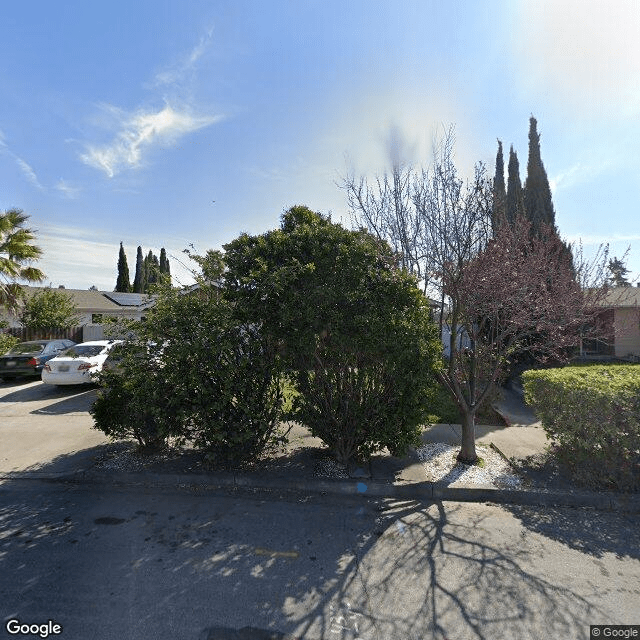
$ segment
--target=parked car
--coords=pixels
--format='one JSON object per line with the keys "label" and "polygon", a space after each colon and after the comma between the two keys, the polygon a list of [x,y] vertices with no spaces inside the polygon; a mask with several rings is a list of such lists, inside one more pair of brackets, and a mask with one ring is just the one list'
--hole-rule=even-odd
{"label": "parked car", "polygon": [[101,340],[81,343],[70,348],[60,355],[47,362],[42,372],[42,381],[47,384],[60,385],[72,385],[92,383],[94,375],[100,371],[111,349],[122,341],[118,340]]}
{"label": "parked car", "polygon": [[66,349],[77,344],[73,341],[66,339],[58,339],[54,340],[42,340],[22,342],[16,345],[8,352],[0,357],[0,378],[7,380],[19,377],[39,377],[47,361],[59,355]]}
{"label": "parked car", "polygon": [[107,357],[103,363],[102,371],[110,371],[118,374],[122,373],[121,364],[123,357],[123,350],[121,345],[116,344],[112,348],[107,355]]}
{"label": "parked car", "polygon": [[150,341],[145,344],[139,342],[121,341],[121,344],[116,344],[110,351],[103,365],[102,370],[119,374],[123,373],[122,364],[124,360],[133,357],[142,363],[145,362],[151,366],[161,366],[160,357],[168,341],[166,341],[161,345]]}

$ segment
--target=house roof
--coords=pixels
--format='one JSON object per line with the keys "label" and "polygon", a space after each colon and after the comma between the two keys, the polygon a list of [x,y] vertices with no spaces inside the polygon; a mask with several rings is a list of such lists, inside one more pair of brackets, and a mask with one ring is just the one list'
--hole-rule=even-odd
{"label": "house roof", "polygon": [[640,307],[640,287],[627,286],[629,287],[611,287],[602,302],[602,306],[613,308],[621,308]]}
{"label": "house roof", "polygon": [[[80,312],[103,313],[116,312],[121,311],[125,308],[131,309],[136,307],[147,308],[152,301],[149,296],[140,294],[127,294],[111,292],[106,292],[94,290],[72,289],[63,288],[65,289],[55,289],[72,297],[75,304]],[[45,287],[24,286],[23,288],[27,297],[33,296],[36,292],[45,289]]]}

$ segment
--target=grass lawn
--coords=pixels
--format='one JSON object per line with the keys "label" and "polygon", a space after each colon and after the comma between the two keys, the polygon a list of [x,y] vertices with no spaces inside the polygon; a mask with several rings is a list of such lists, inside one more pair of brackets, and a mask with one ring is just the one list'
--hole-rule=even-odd
{"label": "grass lawn", "polygon": [[[436,390],[432,412],[429,416],[429,423],[434,424],[460,424],[460,416],[458,408],[455,402],[448,391],[439,384]],[[476,424],[497,425],[504,425],[504,419],[491,407],[490,403],[486,403],[476,415]]]}
{"label": "grass lawn", "polygon": [[[440,385],[438,385],[435,393],[434,400],[431,411],[428,417],[428,424],[460,424],[460,419],[459,411],[456,404],[450,394]],[[504,421],[502,417],[487,403],[476,416],[476,424],[499,425],[503,425]],[[298,393],[291,381],[285,379],[284,386],[285,409],[290,410],[292,405],[293,399]]]}

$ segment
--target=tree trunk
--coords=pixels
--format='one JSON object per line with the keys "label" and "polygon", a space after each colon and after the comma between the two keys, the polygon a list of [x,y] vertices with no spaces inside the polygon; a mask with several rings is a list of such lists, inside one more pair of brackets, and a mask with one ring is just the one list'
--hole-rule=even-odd
{"label": "tree trunk", "polygon": [[462,431],[461,448],[457,456],[458,461],[468,464],[475,464],[478,459],[475,446],[475,412],[466,411],[461,412],[462,424]]}

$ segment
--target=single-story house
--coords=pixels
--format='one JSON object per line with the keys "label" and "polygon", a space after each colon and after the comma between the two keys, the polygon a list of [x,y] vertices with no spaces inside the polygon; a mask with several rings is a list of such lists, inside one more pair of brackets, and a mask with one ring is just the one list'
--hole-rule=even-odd
{"label": "single-story house", "polygon": [[608,336],[600,340],[582,340],[581,356],[613,357],[635,361],[640,360],[640,285],[624,287],[612,287],[601,305],[606,308],[599,316],[607,329]]}
{"label": "single-story house", "polygon": [[[146,312],[155,302],[155,297],[145,294],[112,292],[100,291],[93,289],[82,290],[76,289],[59,288],[54,290],[65,293],[72,298],[78,310],[79,319],[78,326],[85,326],[99,324],[106,318],[118,318],[140,320],[144,318]],[[9,314],[3,309],[0,314],[10,328],[18,328],[22,326],[19,319],[20,313]],[[23,286],[24,292],[27,299],[45,287]]]}

